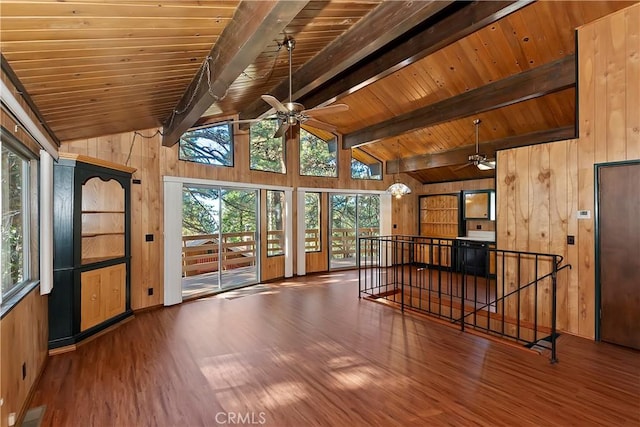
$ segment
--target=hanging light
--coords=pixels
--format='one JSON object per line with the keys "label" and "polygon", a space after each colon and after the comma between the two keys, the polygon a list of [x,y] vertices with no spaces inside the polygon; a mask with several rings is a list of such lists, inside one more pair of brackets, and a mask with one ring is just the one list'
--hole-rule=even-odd
{"label": "hanging light", "polygon": [[395,198],[399,199],[404,195],[411,193],[411,189],[406,185],[400,182],[396,182],[390,186],[387,190],[387,192],[391,193]]}
{"label": "hanging light", "polygon": [[[397,199],[399,199],[403,196],[411,193],[411,189],[404,183],[400,182],[396,174],[394,179],[394,183],[388,187],[387,192],[388,192]],[[400,165],[400,158],[398,158],[398,170]]]}

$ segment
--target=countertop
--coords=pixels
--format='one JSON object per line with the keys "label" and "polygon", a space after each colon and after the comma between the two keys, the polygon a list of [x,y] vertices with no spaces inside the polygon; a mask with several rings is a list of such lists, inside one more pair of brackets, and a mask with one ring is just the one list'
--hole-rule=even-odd
{"label": "countertop", "polygon": [[473,230],[468,232],[468,236],[461,236],[457,237],[458,240],[477,241],[495,243],[495,231],[479,231]]}
{"label": "countertop", "polygon": [[486,238],[480,237],[460,236],[461,237],[456,237],[457,240],[476,241],[495,243],[495,238],[491,238],[485,237]]}

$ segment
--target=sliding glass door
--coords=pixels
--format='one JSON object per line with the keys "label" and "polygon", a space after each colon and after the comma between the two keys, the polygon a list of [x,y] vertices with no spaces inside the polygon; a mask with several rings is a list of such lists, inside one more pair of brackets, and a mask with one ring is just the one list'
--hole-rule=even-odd
{"label": "sliding glass door", "polygon": [[182,259],[182,297],[187,298],[255,283],[258,281],[257,200],[257,190],[231,189],[215,187],[206,187],[184,186],[183,190]]}
{"label": "sliding glass door", "polygon": [[358,237],[379,235],[380,223],[380,199],[378,195],[330,194],[330,234],[331,238],[329,250],[330,269],[349,268],[357,266],[358,256],[364,256],[367,254],[358,254]]}

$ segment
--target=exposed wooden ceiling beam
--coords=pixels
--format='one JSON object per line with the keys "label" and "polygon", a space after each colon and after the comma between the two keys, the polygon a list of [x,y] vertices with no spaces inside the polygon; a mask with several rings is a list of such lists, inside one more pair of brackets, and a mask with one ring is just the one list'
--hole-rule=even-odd
{"label": "exposed wooden ceiling beam", "polygon": [[242,72],[251,64],[273,39],[279,38],[282,31],[289,23],[304,7],[309,1],[299,1],[281,0],[268,2],[244,0],[238,6],[231,21],[225,28],[208,55],[213,59],[208,66],[209,76],[205,76],[203,72],[196,75],[174,110],[183,114],[173,114],[165,120],[163,132],[163,146],[172,146],[178,141],[180,136],[193,125],[215,100],[223,97],[229,87]]}
{"label": "exposed wooden ceiling beam", "polygon": [[[349,30],[325,48],[296,71],[292,79],[292,99],[295,100],[328,81],[371,54],[406,33],[454,2],[448,1],[432,0],[428,1],[390,1],[382,3]],[[239,115],[241,119],[250,119],[259,117],[269,110],[269,106],[261,99],[257,99]],[[288,79],[271,90],[270,94],[281,100],[287,99],[289,91]]]}
{"label": "exposed wooden ceiling beam", "polygon": [[539,97],[575,86],[576,82],[576,72],[575,55],[571,54],[561,59],[506,78],[393,118],[344,135],[343,140],[343,148],[347,149],[392,137],[418,129],[488,111]]}
{"label": "exposed wooden ceiling beam", "polygon": [[[402,159],[392,160],[386,162],[386,168],[387,174],[402,173],[409,173],[427,169],[451,166],[464,165],[468,160],[468,156],[475,153],[475,145],[471,145],[448,151],[409,157]],[[575,126],[566,126],[557,128],[544,130],[521,135],[516,135],[497,140],[485,142],[479,144],[479,152],[485,154],[489,158],[494,158],[496,151],[506,149],[574,138],[576,134]]]}
{"label": "exposed wooden ceiling beam", "polygon": [[335,101],[383,78],[406,66],[419,60],[518,10],[530,4],[532,0],[522,1],[487,1],[471,2],[455,12],[432,25],[426,26],[418,32],[394,45],[375,54],[363,61],[343,75],[339,75],[327,84],[314,90],[299,100],[308,107],[320,105]]}

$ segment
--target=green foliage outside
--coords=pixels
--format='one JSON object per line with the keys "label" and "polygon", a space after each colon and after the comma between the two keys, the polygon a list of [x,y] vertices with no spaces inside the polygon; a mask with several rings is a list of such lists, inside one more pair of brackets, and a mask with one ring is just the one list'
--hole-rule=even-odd
{"label": "green foliage outside", "polygon": [[[222,233],[230,233],[250,231],[256,232],[256,214],[257,200],[255,191],[235,190],[200,187],[184,187],[183,192],[183,235],[217,234],[222,226]],[[222,218],[220,221],[220,206],[222,210]]]}
{"label": "green foliage outside", "polygon": [[[266,205],[267,215],[267,231],[277,231],[282,232],[278,235],[283,236],[284,222],[284,191],[267,191],[266,195],[267,197]],[[283,243],[269,242],[268,245],[268,256],[280,255],[284,253]],[[274,236],[269,236],[269,239],[273,239]]]}
{"label": "green foliage outside", "polygon": [[229,123],[222,123],[205,128],[189,131],[182,135],[179,142],[179,159],[220,166],[233,166],[233,147],[232,128]]}
{"label": "green foliage outside", "polygon": [[2,239],[2,294],[5,295],[15,287],[25,280],[24,274],[25,236],[23,212],[23,177],[26,172],[26,162],[20,157],[3,145],[2,150],[2,223],[1,227]]}
{"label": "green foliage outside", "polygon": [[307,234],[306,237],[316,237],[316,242],[306,242],[305,245],[307,251],[317,251],[321,250],[320,245],[320,237],[319,233],[320,229],[320,193],[305,193],[305,230],[317,230],[317,232],[314,236]]}
{"label": "green foliage outside", "polygon": [[379,227],[380,208],[379,195],[361,195],[357,196],[351,195],[338,195],[336,194],[331,196],[332,216],[332,225],[333,229],[355,229],[357,223],[358,229]]}
{"label": "green foliage outside", "polygon": [[337,158],[337,140],[335,137],[327,141],[320,138],[312,133],[300,128],[300,174],[306,176],[333,177],[338,177]]}
{"label": "green foliage outside", "polygon": [[354,179],[362,179],[381,180],[382,178],[381,173],[374,174],[370,166],[356,159],[352,158],[351,161],[351,177]]}
{"label": "green foliage outside", "polygon": [[250,169],[255,170],[274,172],[286,174],[286,165],[284,145],[284,137],[278,138],[272,138],[278,128],[278,120],[264,120],[259,122],[252,124],[250,130]]}

